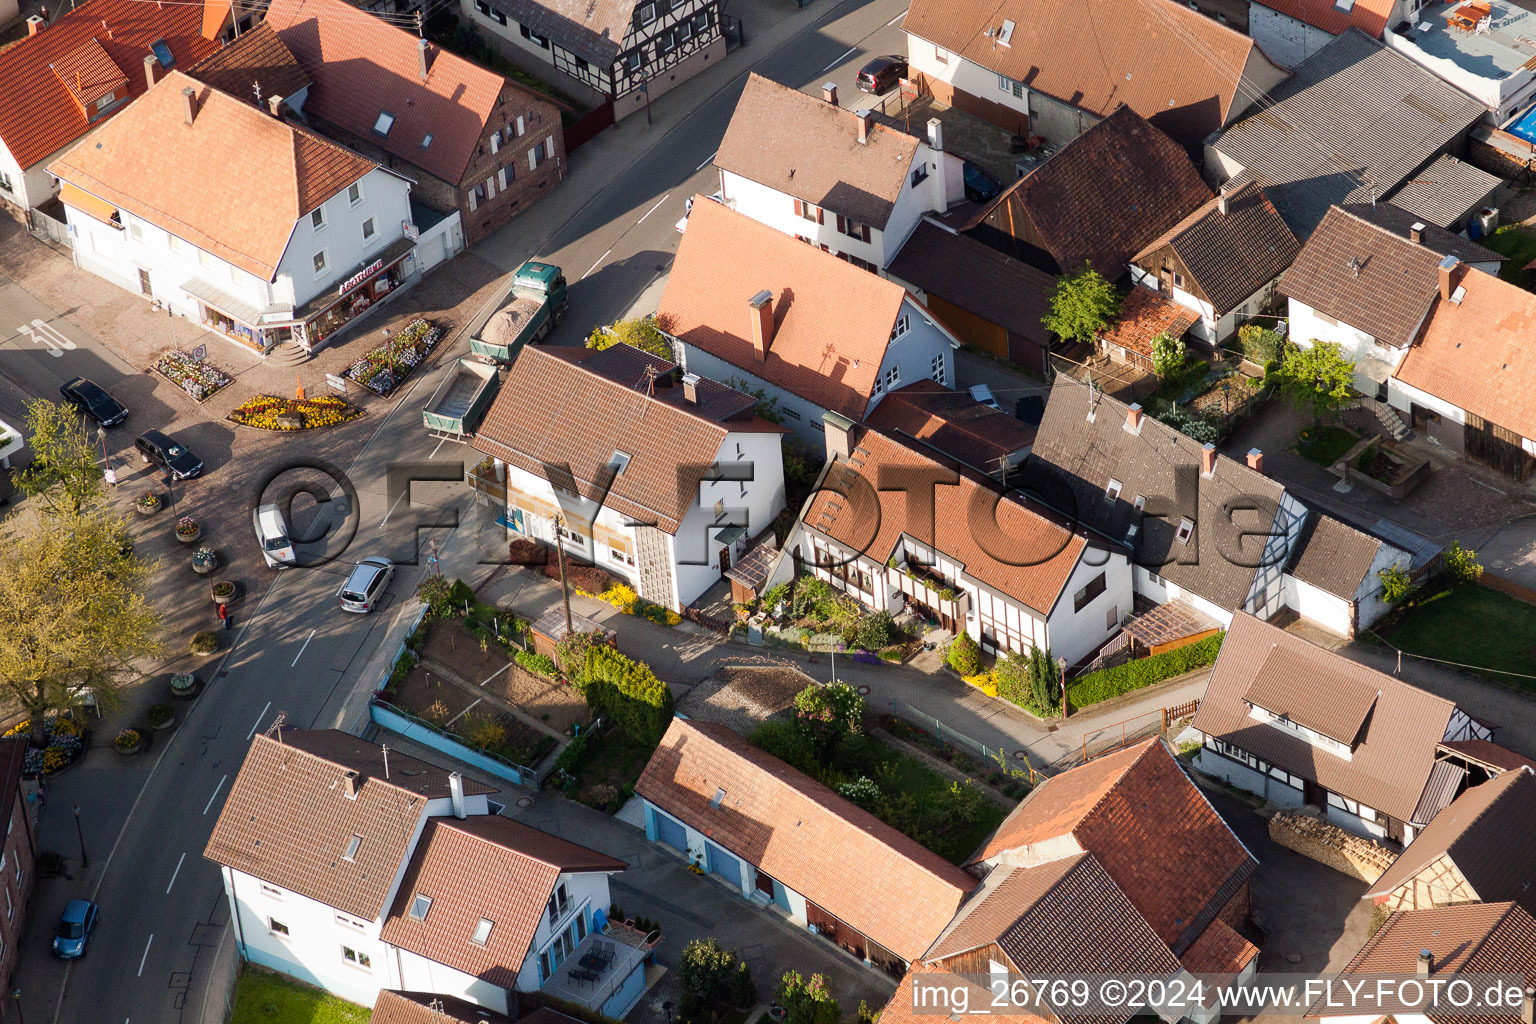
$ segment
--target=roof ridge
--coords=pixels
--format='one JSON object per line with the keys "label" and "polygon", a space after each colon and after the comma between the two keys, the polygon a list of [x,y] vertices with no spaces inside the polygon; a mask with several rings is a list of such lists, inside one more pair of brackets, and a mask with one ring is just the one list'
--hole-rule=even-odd
{"label": "roof ridge", "polygon": [[[529,350],[536,351],[560,364],[569,366],[601,382],[608,387],[634,394],[642,403],[651,402],[658,406],[695,419],[726,434],[732,433],[720,421],[706,416],[697,408],[686,408],[659,400],[654,396],[606,376],[587,366],[584,361],[569,360],[544,351],[536,346],[528,346]],[[728,385],[700,375],[702,380],[708,380],[750,399],[752,397]],[[666,359],[676,368],[681,368],[681,364]],[[645,355],[654,355],[637,349]]]}
{"label": "roof ridge", "polygon": [[1143,741],[1143,748],[1140,753],[1121,769],[1115,779],[1083,813],[1079,815],[1077,821],[1069,831],[1075,838],[1077,830],[1115,791],[1124,781],[1126,777],[1143,759],[1153,747],[1155,742],[1160,742],[1160,736]]}
{"label": "roof ridge", "polygon": [[[350,773],[356,776],[363,775],[358,769],[315,753],[302,747],[284,742],[265,733],[258,733],[253,739],[264,741],[288,753],[282,756],[290,757],[294,754],[299,754],[344,773]],[[405,795],[412,801],[428,799],[423,795],[398,784],[387,778],[369,774],[363,778],[363,786],[373,781]],[[281,735],[280,728],[277,733]]]}

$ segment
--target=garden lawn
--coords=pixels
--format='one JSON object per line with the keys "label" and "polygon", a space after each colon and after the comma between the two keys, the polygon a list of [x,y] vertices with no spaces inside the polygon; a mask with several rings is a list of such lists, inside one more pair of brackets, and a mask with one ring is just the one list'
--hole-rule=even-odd
{"label": "garden lawn", "polygon": [[[571,772],[576,780],[576,789],[571,795],[579,801],[607,813],[615,813],[633,791],[633,785],[656,750],[655,745],[634,740],[621,730],[610,726],[594,743]],[[607,793],[607,788],[615,791],[611,797]]]}
{"label": "garden lawn", "polygon": [[1525,287],[1527,277],[1524,267],[1536,257],[1536,233],[1519,224],[1509,224],[1496,229],[1494,233],[1479,240],[1481,244],[1509,258],[1501,267],[1499,275],[1503,280]]}
{"label": "garden lawn", "polygon": [[279,974],[257,968],[246,967],[242,971],[237,984],[231,1024],[273,1024],[280,1021],[301,1024],[367,1024],[372,1013],[368,1008],[345,1001]]}
{"label": "garden lawn", "polygon": [[1318,430],[1316,439],[1309,443],[1304,441],[1298,443],[1298,453],[1310,461],[1325,468],[1337,462],[1359,439],[1354,433],[1345,428],[1334,425],[1325,425]]}
{"label": "garden lawn", "polygon": [[1386,636],[1391,644],[1407,652],[1472,666],[1488,675],[1528,689],[1536,689],[1536,681],[1502,673],[1536,674],[1536,608],[1499,592],[1473,584],[1442,590],[1415,601]]}

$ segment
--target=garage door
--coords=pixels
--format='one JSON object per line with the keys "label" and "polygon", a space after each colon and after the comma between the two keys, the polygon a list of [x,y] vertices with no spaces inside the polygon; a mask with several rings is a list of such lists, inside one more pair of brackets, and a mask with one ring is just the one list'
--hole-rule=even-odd
{"label": "garage door", "polygon": [[687,842],[686,833],[683,825],[674,819],[659,812],[654,812],[657,825],[657,837],[659,841],[671,846],[680,852],[687,853]]}
{"label": "garage door", "polygon": [[739,860],[712,844],[706,843],[707,858],[709,871],[728,880],[737,886],[741,886],[741,865]]}

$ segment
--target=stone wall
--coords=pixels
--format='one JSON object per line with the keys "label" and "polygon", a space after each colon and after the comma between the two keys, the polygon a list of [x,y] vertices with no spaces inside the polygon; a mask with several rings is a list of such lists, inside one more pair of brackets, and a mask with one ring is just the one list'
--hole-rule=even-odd
{"label": "stone wall", "polygon": [[1374,882],[1390,866],[1397,854],[1385,846],[1356,835],[1312,816],[1293,811],[1281,811],[1270,818],[1269,835],[1278,844],[1367,883]]}

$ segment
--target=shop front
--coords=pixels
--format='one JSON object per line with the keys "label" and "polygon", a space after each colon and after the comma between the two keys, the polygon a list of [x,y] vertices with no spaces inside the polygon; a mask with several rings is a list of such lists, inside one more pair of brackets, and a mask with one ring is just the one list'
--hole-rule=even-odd
{"label": "shop front", "polygon": [[394,242],[379,256],[355,269],[336,289],[315,297],[297,311],[291,329],[293,340],[309,351],[317,349],[338,331],[399,288],[411,274],[414,261],[410,259],[415,243],[410,237],[402,237]]}
{"label": "shop front", "polygon": [[287,340],[292,331],[286,328],[275,328],[262,322],[266,318],[259,310],[200,279],[194,278],[182,284],[182,289],[195,305],[201,325],[211,331],[220,334],[242,346],[263,355],[273,346]]}

